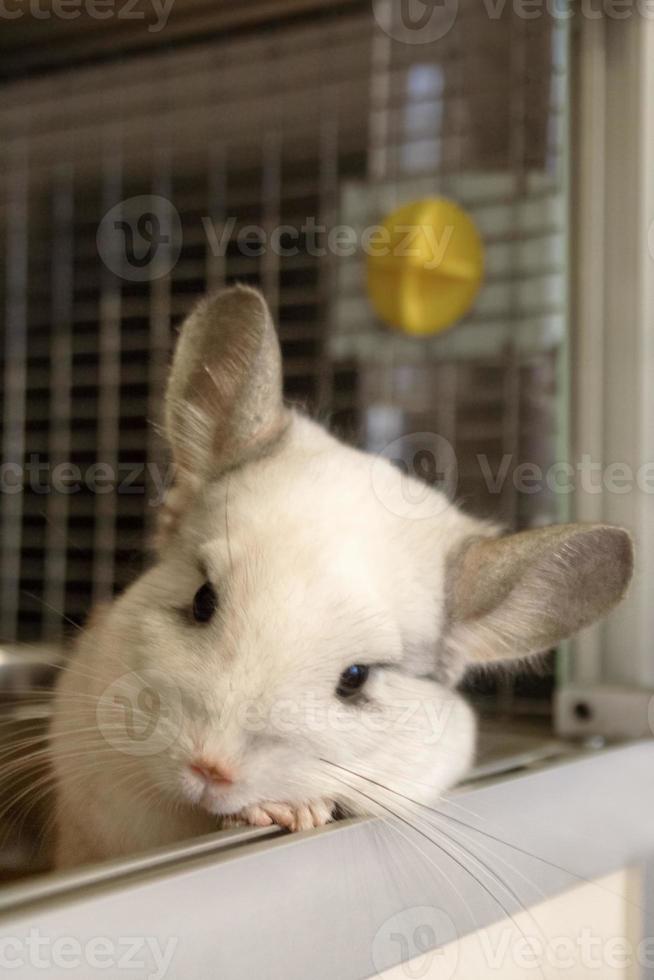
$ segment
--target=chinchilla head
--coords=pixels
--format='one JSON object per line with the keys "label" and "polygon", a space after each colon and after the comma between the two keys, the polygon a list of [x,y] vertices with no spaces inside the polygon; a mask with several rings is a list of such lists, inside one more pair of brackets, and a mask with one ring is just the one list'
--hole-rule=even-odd
{"label": "chinchilla head", "polygon": [[[495,528],[462,513],[455,505],[386,461],[345,446],[305,416],[284,406],[279,344],[266,304],[256,291],[238,286],[202,302],[183,325],[165,399],[166,432],[176,467],[176,483],[162,514],[157,561],[114,605],[85,642],[94,644],[104,686],[125,674],[149,679],[150,701],[139,702],[138,710],[146,714],[154,703],[170,735],[162,752],[144,755],[141,762],[164,793],[217,813],[232,813],[260,800],[298,801],[326,797],[367,805],[352,785],[353,772],[403,793],[431,799],[463,773],[471,758],[474,736],[472,715],[454,688],[470,666],[539,655],[610,609],[625,592],[632,570],[632,546],[626,531],[606,526],[566,525],[504,536]],[[197,775],[198,761],[224,775],[209,787]]]}

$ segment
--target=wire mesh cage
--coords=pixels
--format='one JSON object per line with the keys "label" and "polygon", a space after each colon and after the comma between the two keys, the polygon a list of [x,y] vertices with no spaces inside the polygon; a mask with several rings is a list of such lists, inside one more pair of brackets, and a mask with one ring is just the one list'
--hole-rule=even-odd
{"label": "wire mesh cage", "polygon": [[[396,22],[397,5],[352,3],[269,24],[8,82],[0,90],[2,197],[0,205],[0,252],[5,271],[0,308],[3,367],[2,633],[3,641],[59,641],[93,606],[123,587],[140,571],[157,502],[166,488],[167,460],[157,429],[163,382],[178,325],[196,297],[234,279],[262,286],[280,327],[287,396],[328,419],[340,432],[375,449],[406,431],[441,433],[454,448],[459,472],[456,494],[463,506],[515,528],[560,517],[561,496],[545,485],[540,493],[522,492],[513,475],[525,461],[546,471],[565,437],[566,293],[566,176],[567,38],[565,21],[521,19],[508,7],[493,20],[476,0],[465,0],[450,28],[435,39]],[[386,329],[376,320],[366,296],[361,248],[343,258],[330,247],[329,231],[342,224],[359,232],[397,203],[434,193],[455,199],[468,209],[483,234],[487,252],[487,277],[476,307],[453,331],[423,342]],[[552,677],[480,690],[495,707],[515,709],[527,692],[531,710],[545,710]],[[114,252],[102,232],[110,218],[124,223],[123,249]],[[135,212],[146,219],[137,249]],[[148,264],[148,243],[158,245],[156,265]]]}

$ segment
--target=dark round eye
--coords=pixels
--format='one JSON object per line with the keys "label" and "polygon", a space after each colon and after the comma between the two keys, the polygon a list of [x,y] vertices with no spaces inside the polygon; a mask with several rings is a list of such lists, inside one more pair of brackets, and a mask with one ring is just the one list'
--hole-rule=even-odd
{"label": "dark round eye", "polygon": [[211,583],[206,582],[199,588],[194,597],[193,604],[193,616],[196,621],[202,623],[208,622],[212,617],[217,607],[218,601],[216,593]]}
{"label": "dark round eye", "polygon": [[369,674],[369,667],[362,665],[352,665],[345,670],[341,675],[337,689],[337,694],[343,698],[347,698],[358,692],[364,686]]}

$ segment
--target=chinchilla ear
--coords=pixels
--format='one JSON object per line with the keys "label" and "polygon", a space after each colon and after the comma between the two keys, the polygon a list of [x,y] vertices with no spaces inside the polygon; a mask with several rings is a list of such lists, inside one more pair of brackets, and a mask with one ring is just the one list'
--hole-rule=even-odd
{"label": "chinchilla ear", "polygon": [[504,661],[544,652],[609,611],[625,594],[633,573],[633,545],[629,534],[623,529],[611,526],[571,524],[544,528],[501,537],[470,538],[450,561],[448,578],[446,650],[450,659],[459,663]]}
{"label": "chinchilla ear", "polygon": [[261,294],[250,288],[238,286],[220,292],[200,302],[184,323],[174,357],[165,399],[165,427],[181,484],[197,485],[260,455],[281,435],[285,428],[287,417],[283,404],[281,358],[277,335],[267,306]]}

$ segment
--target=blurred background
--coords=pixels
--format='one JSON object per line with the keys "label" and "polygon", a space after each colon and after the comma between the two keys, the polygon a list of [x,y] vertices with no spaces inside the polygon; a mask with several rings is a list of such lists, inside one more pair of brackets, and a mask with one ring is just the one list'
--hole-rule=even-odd
{"label": "blurred background", "polygon": [[[344,438],[379,452],[415,433],[435,434],[454,450],[457,471],[447,488],[465,509],[516,529],[568,518],[572,497],[544,478],[525,484],[525,463],[542,473],[569,456],[571,439],[571,123],[579,41],[568,16],[525,16],[522,4],[416,0],[248,0],[248,4],[191,0],[107,4],[18,1],[4,9],[0,42],[0,354],[3,376],[0,600],[5,734],[47,720],[47,700],[23,692],[46,685],[61,652],[95,603],[124,588],[141,570],[169,466],[157,428],[162,390],[177,327],[195,300],[206,291],[237,280],[262,287],[280,327],[287,397],[323,418]],[[402,204],[434,197],[455,201],[473,223],[484,247],[483,280],[474,304],[448,328],[416,337],[382,320],[369,295],[363,234]],[[472,698],[509,733],[538,728],[549,738],[555,682],[564,658],[553,652],[540,671],[498,680],[476,677],[467,684]],[[5,875],[22,870],[31,827],[15,794],[3,817],[13,821]],[[407,465],[436,484],[444,480],[437,464],[425,473],[414,456]],[[345,227],[348,244],[329,232]],[[16,838],[15,810],[24,836]]]}

